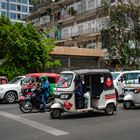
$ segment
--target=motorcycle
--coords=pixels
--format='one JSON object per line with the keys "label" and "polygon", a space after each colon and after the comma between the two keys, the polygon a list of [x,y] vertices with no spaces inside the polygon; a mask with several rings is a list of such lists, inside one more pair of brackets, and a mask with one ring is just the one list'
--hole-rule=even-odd
{"label": "motorcycle", "polygon": [[[40,91],[41,91],[40,88],[35,88],[37,89],[31,89],[31,93],[25,96],[23,96],[23,95],[19,97],[19,104],[20,110],[24,113],[29,113],[33,111],[33,110],[37,110],[38,112],[42,112],[42,102],[41,98],[42,98]],[[54,102],[54,96],[51,96],[47,98],[46,105],[46,109],[50,109],[50,107]]]}

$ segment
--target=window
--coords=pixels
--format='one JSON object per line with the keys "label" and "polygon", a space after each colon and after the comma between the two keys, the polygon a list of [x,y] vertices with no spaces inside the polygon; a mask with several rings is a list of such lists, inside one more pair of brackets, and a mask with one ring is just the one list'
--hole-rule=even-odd
{"label": "window", "polygon": [[69,32],[68,29],[64,29],[63,32],[63,36],[64,38],[67,37]]}
{"label": "window", "polygon": [[11,11],[10,16],[11,19],[16,19],[16,13],[12,13]]}
{"label": "window", "polygon": [[21,11],[21,6],[19,5],[17,5],[17,11]]}
{"label": "window", "polygon": [[6,2],[1,2],[1,7],[2,9],[6,9]]}
{"label": "window", "polygon": [[18,12],[17,17],[18,18],[16,19],[21,20],[21,16]]}
{"label": "window", "polygon": [[115,2],[115,0],[111,0],[111,3]]}
{"label": "window", "polygon": [[123,74],[120,78],[121,82],[125,81],[127,77],[127,74]]}
{"label": "window", "polygon": [[79,33],[83,33],[83,25],[79,25],[78,27],[78,31]]}
{"label": "window", "polygon": [[24,4],[27,4],[27,0],[22,0],[23,5]]}
{"label": "window", "polygon": [[10,2],[16,2],[16,0],[10,0]]}
{"label": "window", "polygon": [[27,15],[26,14],[22,14],[22,19],[24,19]]}
{"label": "window", "polygon": [[29,0],[29,4],[32,4],[32,0]]}
{"label": "window", "polygon": [[88,10],[94,9],[94,0],[88,0]]}
{"label": "window", "polygon": [[61,75],[58,82],[57,87],[62,88],[66,88],[70,87],[72,82],[73,76],[73,74],[67,74],[69,73],[65,74],[61,74]]}
{"label": "window", "polygon": [[55,84],[55,78],[53,77],[48,77],[48,80],[50,84]]}
{"label": "window", "polygon": [[21,3],[21,0],[17,0],[17,3]]}
{"label": "window", "polygon": [[91,28],[91,23],[88,23],[88,30],[92,29]]}
{"label": "window", "polygon": [[[27,77],[29,76],[25,77],[22,81],[22,86],[26,86],[32,84],[34,84],[35,80],[33,76],[31,76]],[[37,80],[36,79],[36,81],[37,81]]]}
{"label": "window", "polygon": [[22,6],[22,12],[27,13],[27,6]]}
{"label": "window", "polygon": [[20,82],[23,77],[16,77],[14,78],[10,81],[9,80],[8,84],[15,84],[19,82],[19,80]]}
{"label": "window", "polygon": [[6,11],[1,11],[1,15],[6,16]]}
{"label": "window", "polygon": [[78,13],[81,13],[82,11],[82,6],[81,2],[77,5],[77,9]]}
{"label": "window", "polygon": [[138,77],[140,74],[140,73],[128,73],[127,79],[127,83],[138,83]]}
{"label": "window", "polygon": [[15,11],[16,11],[16,5],[14,4],[10,4],[10,10]]}
{"label": "window", "polygon": [[32,13],[32,9],[34,8],[30,7],[29,8],[29,13]]}

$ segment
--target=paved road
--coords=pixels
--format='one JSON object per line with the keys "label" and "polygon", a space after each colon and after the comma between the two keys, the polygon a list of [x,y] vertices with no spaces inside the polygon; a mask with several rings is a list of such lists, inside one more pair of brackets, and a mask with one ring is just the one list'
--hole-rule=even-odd
{"label": "paved road", "polygon": [[19,109],[18,104],[0,104],[0,140],[27,140],[25,139],[32,140],[68,140],[119,140],[117,139],[124,140],[137,140],[139,139],[140,129],[140,109],[132,110],[124,110],[119,104],[118,110],[114,115],[110,116],[105,116],[103,112],[86,113],[74,114],[66,114],[61,117],[61,119],[55,120],[50,119],[49,113],[35,113],[25,114],[21,113]]}

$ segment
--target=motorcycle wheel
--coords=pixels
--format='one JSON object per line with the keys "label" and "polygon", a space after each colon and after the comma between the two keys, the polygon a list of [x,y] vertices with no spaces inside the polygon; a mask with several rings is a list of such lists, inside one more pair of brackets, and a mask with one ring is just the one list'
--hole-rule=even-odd
{"label": "motorcycle wheel", "polygon": [[20,107],[20,110],[24,113],[29,113],[33,110],[33,106],[31,102],[29,100],[25,100],[19,103]]}

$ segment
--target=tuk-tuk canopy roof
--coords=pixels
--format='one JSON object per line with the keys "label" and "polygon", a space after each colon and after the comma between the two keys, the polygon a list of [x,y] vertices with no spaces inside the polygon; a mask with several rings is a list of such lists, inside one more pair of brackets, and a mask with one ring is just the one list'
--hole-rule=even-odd
{"label": "tuk-tuk canopy roof", "polygon": [[32,76],[37,77],[41,77],[39,76],[45,75],[49,77],[59,77],[59,74],[53,73],[30,73],[26,75],[28,77]]}
{"label": "tuk-tuk canopy roof", "polygon": [[80,70],[74,70],[75,73],[80,74],[94,74],[105,73],[109,73],[111,72],[107,69],[82,69]]}
{"label": "tuk-tuk canopy roof", "polygon": [[64,73],[62,72],[67,73],[75,73],[79,75],[81,74],[85,75],[83,74],[99,74],[108,73],[112,73],[107,69],[80,69],[80,70],[66,71],[61,72]]}

